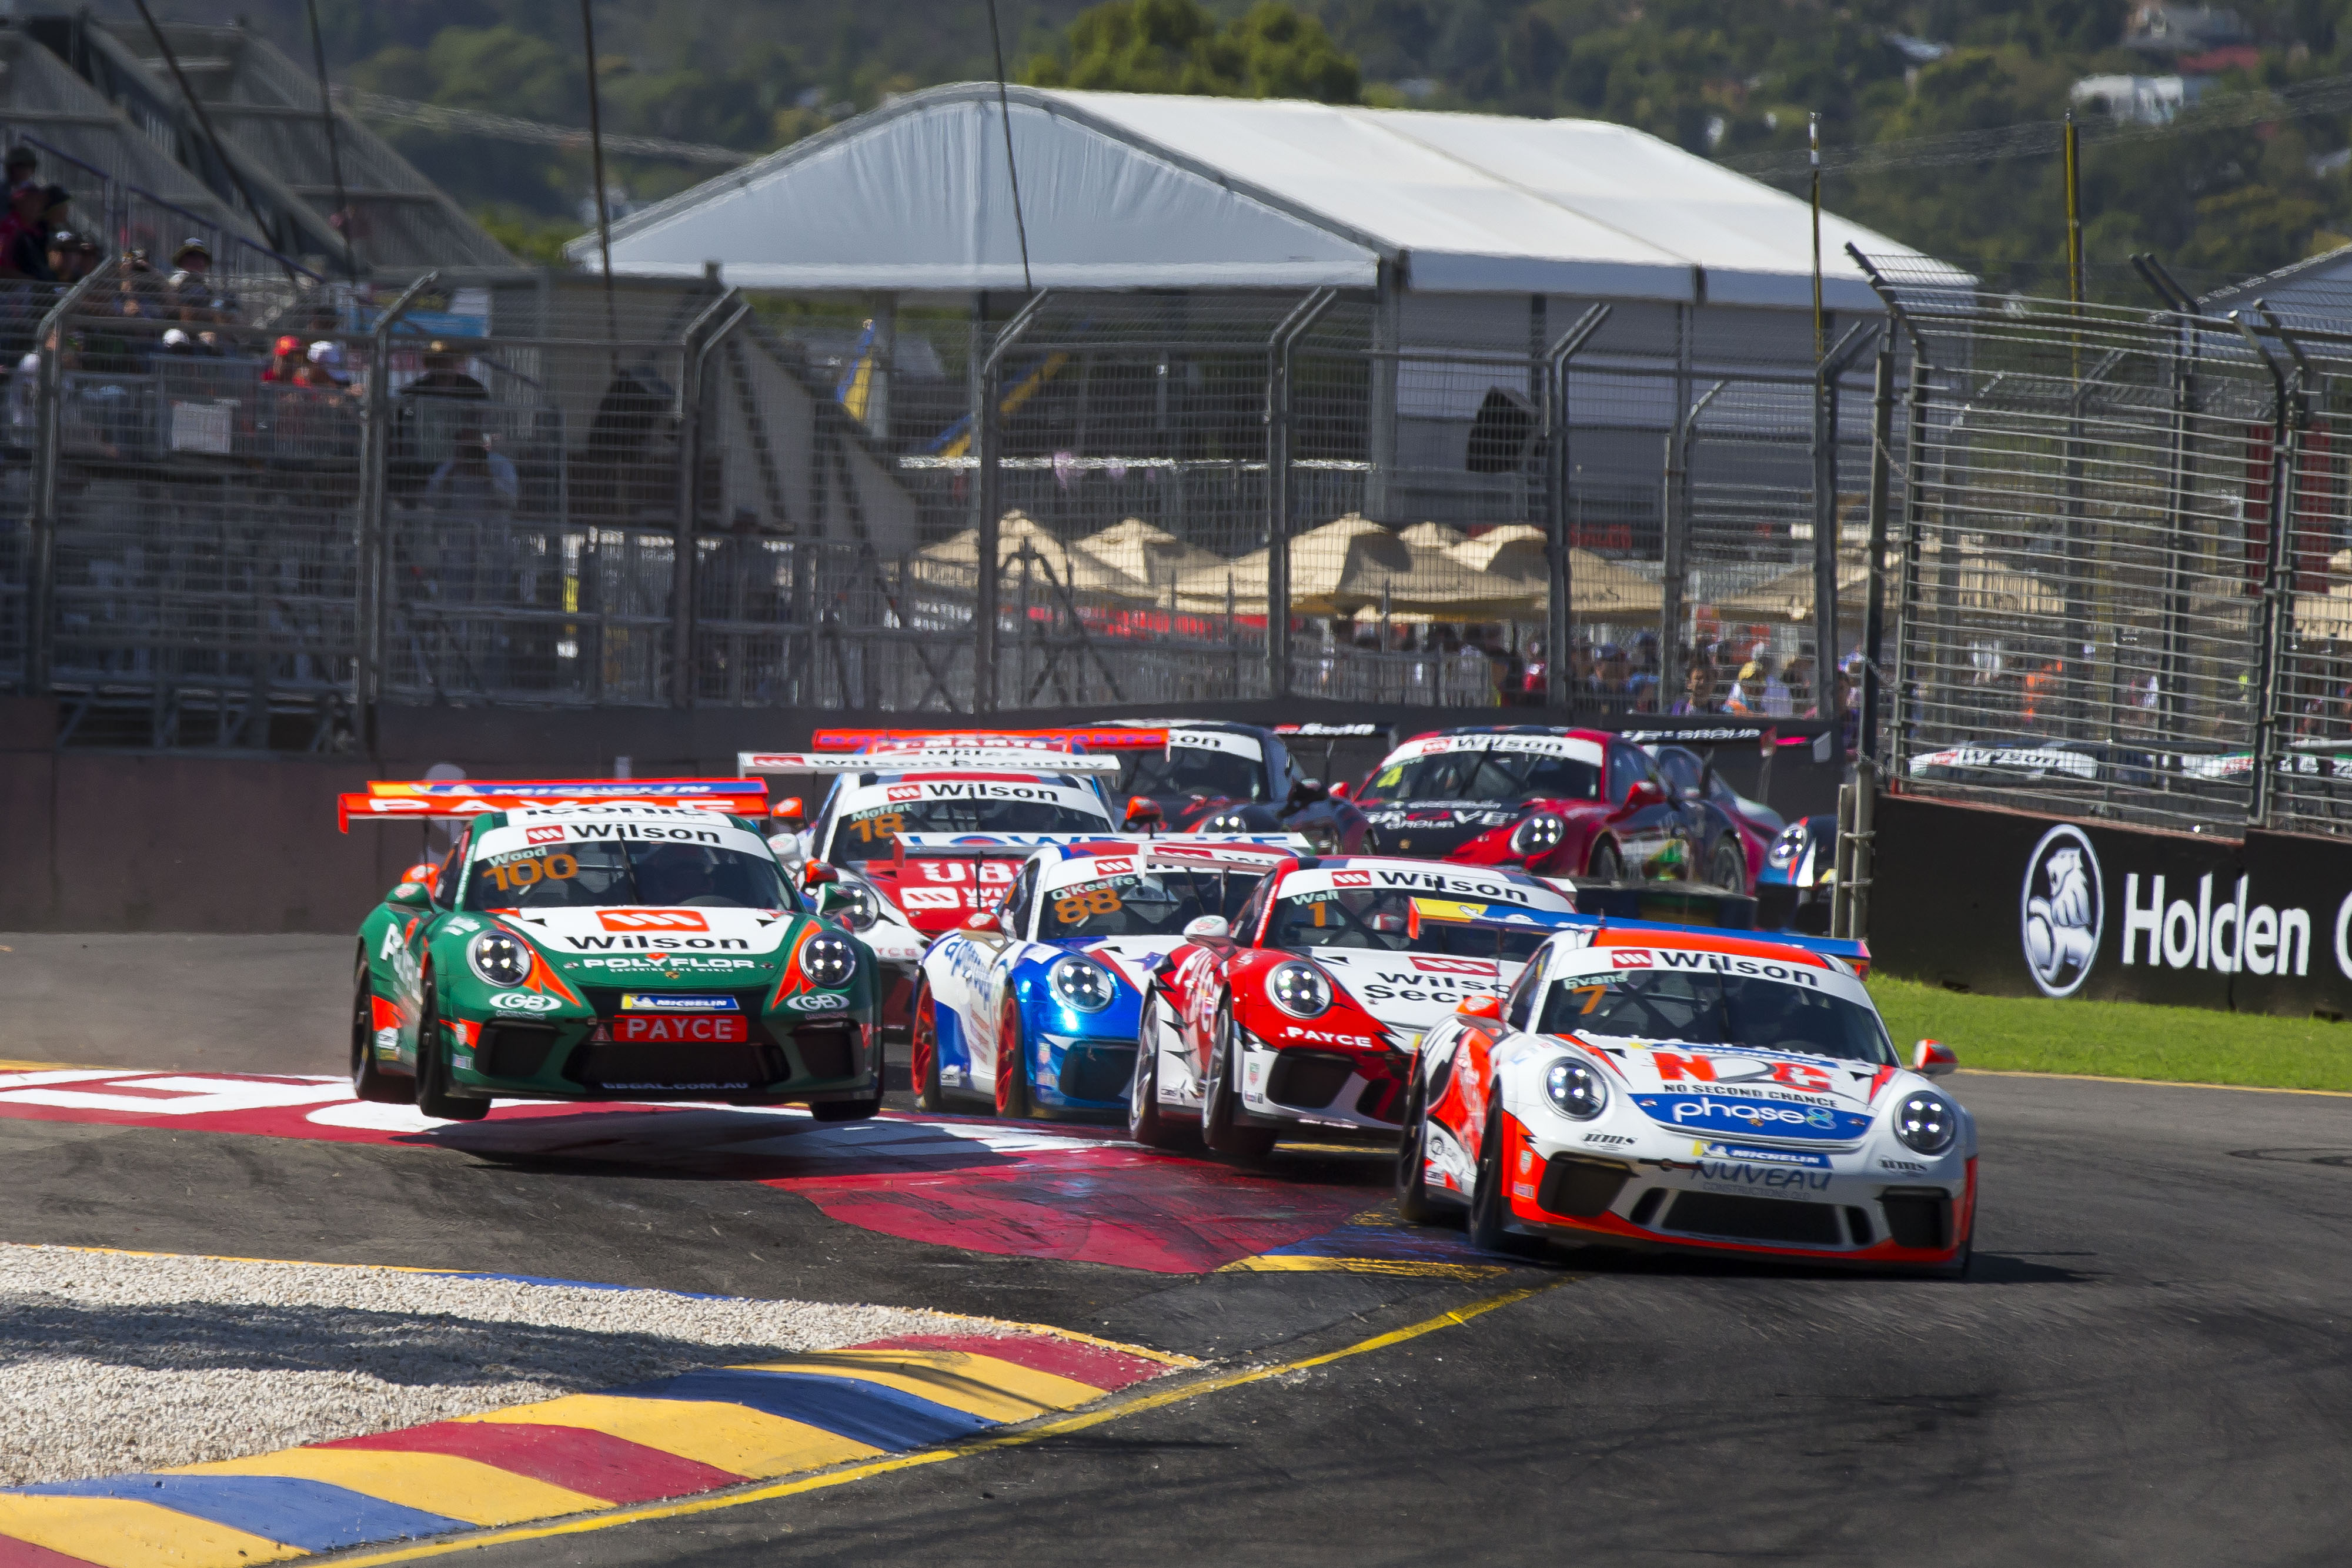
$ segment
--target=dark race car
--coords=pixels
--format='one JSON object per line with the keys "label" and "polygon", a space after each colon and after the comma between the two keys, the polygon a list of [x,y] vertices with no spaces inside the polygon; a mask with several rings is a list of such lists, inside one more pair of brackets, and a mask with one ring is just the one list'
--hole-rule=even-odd
{"label": "dark race car", "polygon": [[1363,842],[1367,821],[1342,787],[1307,775],[1276,731],[1237,723],[1198,720],[1143,720],[1133,726],[1166,733],[1165,750],[1123,750],[1124,770],[1110,793],[1126,801],[1125,824],[1129,831],[1233,833],[1299,832],[1321,853],[1356,853]]}
{"label": "dark race car", "polygon": [[1744,894],[1751,891],[1764,846],[1738,817],[1710,799],[1688,797],[1670,784],[1643,747],[1603,731],[1529,727],[1479,727],[1449,730],[1408,740],[1380,764],[1357,797],[1369,821],[1366,852],[1503,867],[1553,878],[1696,880]]}

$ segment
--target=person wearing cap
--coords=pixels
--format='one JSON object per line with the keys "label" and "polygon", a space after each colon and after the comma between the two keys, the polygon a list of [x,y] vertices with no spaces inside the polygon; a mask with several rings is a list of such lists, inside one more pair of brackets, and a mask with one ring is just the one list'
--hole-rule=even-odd
{"label": "person wearing cap", "polygon": [[423,373],[403,389],[404,395],[425,396],[486,401],[490,396],[485,384],[462,369],[462,358],[440,340],[432,340],[423,357]]}
{"label": "person wearing cap", "polygon": [[299,338],[291,334],[277,337],[273,345],[270,361],[262,373],[260,380],[266,383],[294,384],[299,381],[300,371],[306,363],[305,346]]}
{"label": "person wearing cap", "polygon": [[184,241],[173,256],[175,269],[165,284],[165,297],[175,318],[185,322],[208,322],[214,319],[213,304],[214,292],[208,276],[213,262],[209,249],[200,238],[192,237]]}
{"label": "person wearing cap", "polygon": [[339,392],[344,391],[349,380],[346,371],[347,359],[342,345],[329,340],[320,340],[310,344],[305,356],[305,362],[297,374],[297,383],[308,388]]}

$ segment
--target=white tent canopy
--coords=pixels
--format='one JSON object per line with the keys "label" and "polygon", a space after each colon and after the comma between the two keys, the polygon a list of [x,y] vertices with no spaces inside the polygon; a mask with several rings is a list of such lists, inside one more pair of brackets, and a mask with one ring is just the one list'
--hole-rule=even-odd
{"label": "white tent canopy", "polygon": [[[1811,304],[1811,231],[1806,204],[1635,130],[1601,122],[1367,109],[1323,104],[1012,88],[1008,93],[1032,281],[1042,288],[1374,287],[1384,261],[1408,289],[1431,293],[1556,294],[1788,307]],[[966,84],[918,92],[631,216],[614,229],[614,269],[640,276],[695,276],[715,259],[731,282],[755,287],[954,292],[1022,288],[1024,282],[995,85]],[[1843,252],[1846,242],[1933,270],[1937,265],[1882,235],[1824,214],[1825,304],[1874,310],[1877,301]],[[568,254],[589,261],[594,242],[583,239]]]}

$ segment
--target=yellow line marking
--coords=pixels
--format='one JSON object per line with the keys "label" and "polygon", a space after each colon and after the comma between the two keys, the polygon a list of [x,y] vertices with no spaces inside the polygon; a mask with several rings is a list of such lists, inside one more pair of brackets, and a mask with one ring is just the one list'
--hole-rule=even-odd
{"label": "yellow line marking", "polygon": [[293,1477],[346,1488],[381,1500],[480,1526],[502,1525],[609,1507],[612,1500],[579,1492],[459,1456],[429,1453],[309,1448],[178,1468],[173,1474]]}
{"label": "yellow line marking", "polygon": [[1409,1326],[1376,1335],[1333,1352],[1206,1377],[1061,1417],[939,1448],[885,1458],[816,1475],[747,1489],[598,1513],[545,1524],[451,1536],[383,1552],[336,1558],[333,1568],[370,1568],[515,1542],[588,1532],[641,1521],[693,1516],[821,1490],[906,1469],[929,1465],[996,1449],[1019,1447],[1228,1389],[1289,1375],[1389,1347],[1469,1320],[1572,1281],[1572,1274],[1538,1285],[1508,1289]]}
{"label": "yellow line marking", "polygon": [[2074,1073],[2038,1072],[2017,1070],[1996,1070],[1979,1068],[1961,1068],[1959,1071],[1966,1075],[2012,1076],[2148,1086],[2196,1088],[2235,1092],[2342,1098],[2352,1098],[2352,1092],[2147,1079]]}
{"label": "yellow line marking", "polygon": [[1103,1397],[1108,1390],[977,1353],[892,1348],[813,1353],[736,1368],[835,1376],[891,1388],[1004,1424],[1019,1423],[1055,1410],[1073,1408]]}
{"label": "yellow line marking", "polygon": [[178,1568],[212,1568],[265,1563],[308,1555],[302,1550],[156,1504],[121,1499],[61,1496],[0,1495],[0,1537],[13,1538],[110,1568],[155,1568],[163,1563]]}
{"label": "yellow line marking", "polygon": [[1471,1280],[1491,1278],[1507,1272],[1509,1266],[1448,1263],[1414,1260],[1285,1255],[1257,1255],[1225,1265],[1216,1271],[1277,1272],[1339,1271],[1406,1277],[1425,1277]]}
{"label": "yellow line marking", "polygon": [[765,1478],[879,1456],[885,1451],[818,1427],[730,1403],[600,1395],[578,1395],[455,1418],[473,1422],[573,1427],[601,1432],[746,1477]]}
{"label": "yellow line marking", "polygon": [[[85,1070],[86,1064],[79,1064],[43,1061],[28,1061],[7,1060],[0,1060],[0,1072],[77,1070]],[[86,1069],[91,1071],[109,1071],[101,1069]],[[142,1070],[122,1070],[127,1072]]]}

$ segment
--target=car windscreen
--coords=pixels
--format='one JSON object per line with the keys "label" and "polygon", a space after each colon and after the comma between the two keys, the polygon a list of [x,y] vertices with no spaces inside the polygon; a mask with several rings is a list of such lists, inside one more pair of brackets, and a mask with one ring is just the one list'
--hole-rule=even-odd
{"label": "car windscreen", "polygon": [[1208,915],[1233,920],[1262,878],[1260,872],[1213,872],[1182,870],[1133,873],[1076,881],[1042,891],[1036,939],[1046,941],[1074,938],[1178,936],[1190,921]]}
{"label": "car windscreen", "polygon": [[537,845],[475,859],[467,867],[462,904],[471,910],[617,906],[654,907],[692,906],[789,910],[800,907],[777,863],[770,855],[698,845],[604,841]]}
{"label": "car windscreen", "polygon": [[1826,1056],[1877,1065],[1895,1064],[1896,1054],[1874,1009],[1809,986],[1759,977],[1656,969],[1632,969],[1559,977],[1547,993],[1537,1033],[1603,1035],[1664,1043],[1739,1046]]}
{"label": "car windscreen", "polygon": [[844,814],[834,825],[828,859],[849,865],[895,858],[895,837],[901,832],[974,833],[978,832],[1084,834],[1115,831],[1106,816],[1054,801],[938,800],[889,803]]}
{"label": "car windscreen", "polygon": [[1421,953],[1493,959],[1527,960],[1550,934],[1547,929],[1508,930],[1418,918],[1413,907],[1413,894],[1398,890],[1337,888],[1281,897],[1276,902],[1265,946],[1297,951],[1321,948]]}
{"label": "car windscreen", "polygon": [[1264,761],[1234,753],[1195,747],[1171,747],[1166,753],[1131,752],[1123,758],[1127,765],[1114,796],[1202,796],[1253,802],[1269,799]]}
{"label": "car windscreen", "polygon": [[1360,794],[1363,800],[1467,800],[1515,802],[1536,800],[1599,800],[1602,789],[1601,769],[1576,758],[1518,751],[1480,750],[1444,751],[1383,766]]}

